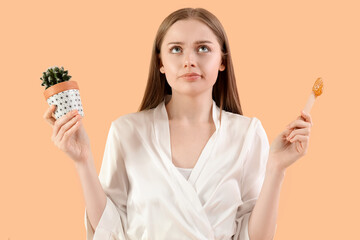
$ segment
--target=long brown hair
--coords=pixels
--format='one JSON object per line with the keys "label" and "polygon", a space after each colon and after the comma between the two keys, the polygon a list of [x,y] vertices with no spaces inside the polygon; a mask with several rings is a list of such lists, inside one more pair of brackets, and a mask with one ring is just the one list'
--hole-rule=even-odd
{"label": "long brown hair", "polygon": [[173,94],[171,88],[166,79],[165,74],[161,74],[160,69],[160,51],[164,36],[170,27],[176,22],[180,20],[193,19],[198,20],[207,25],[213,32],[217,38],[222,51],[222,62],[225,66],[225,70],[218,73],[218,77],[213,87],[212,93],[212,97],[216,104],[220,109],[220,120],[221,118],[221,110],[243,115],[238,94],[233,66],[227,37],[223,27],[215,15],[202,8],[182,8],[172,13],[163,20],[157,32],[153,46],[147,84],[142,102],[140,106],[139,111],[150,109],[155,107],[164,100],[165,96]]}

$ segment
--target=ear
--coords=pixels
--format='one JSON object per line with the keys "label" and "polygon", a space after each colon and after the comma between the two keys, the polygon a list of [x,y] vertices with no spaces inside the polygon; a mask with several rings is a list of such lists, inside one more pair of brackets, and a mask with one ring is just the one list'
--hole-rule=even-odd
{"label": "ear", "polygon": [[164,68],[160,57],[158,54],[159,60],[160,72],[164,74]]}
{"label": "ear", "polygon": [[223,64],[221,64],[219,68],[220,71],[224,71],[225,69],[225,65]]}

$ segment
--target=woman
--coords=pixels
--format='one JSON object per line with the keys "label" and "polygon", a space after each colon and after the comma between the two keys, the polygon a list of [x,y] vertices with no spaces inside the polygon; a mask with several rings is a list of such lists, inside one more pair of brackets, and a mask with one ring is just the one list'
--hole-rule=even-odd
{"label": "woman", "polygon": [[228,41],[222,25],[214,15],[202,8],[184,8],[171,13],[159,27],[153,48],[149,76],[145,94],[139,111],[119,117],[111,123],[100,173],[98,178],[96,172],[88,138],[78,113],[69,113],[56,121],[52,115],[56,107],[51,106],[43,116],[53,127],[52,141],[73,160],[80,177],[86,203],[85,220],[87,239],[230,239],[253,240],[272,239],[275,233],[280,191],[286,168],[306,154],[312,122],[310,116],[303,113],[278,135],[270,147],[260,120],[243,116],[238,95]]}

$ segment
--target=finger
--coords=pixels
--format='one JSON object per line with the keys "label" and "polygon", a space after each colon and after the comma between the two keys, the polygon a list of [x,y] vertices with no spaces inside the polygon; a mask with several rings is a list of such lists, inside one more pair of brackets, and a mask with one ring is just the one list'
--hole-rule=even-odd
{"label": "finger", "polygon": [[296,146],[297,152],[300,153],[302,152],[304,148],[302,142],[299,142],[298,146],[297,144]]}
{"label": "finger", "polygon": [[290,129],[299,128],[305,128],[309,127],[309,128],[311,127],[311,123],[307,122],[306,122],[303,120],[302,120],[299,119],[295,120],[288,125],[289,130]]}
{"label": "finger", "polygon": [[[301,153],[306,154],[307,148],[309,141],[309,137],[307,136],[301,135],[297,135],[290,141],[292,145],[294,142],[299,143],[295,145],[296,147],[297,152]],[[305,153],[304,151],[305,149]]]}
{"label": "finger", "polygon": [[312,119],[310,114],[303,111],[301,111],[301,115],[305,120],[305,121],[310,123],[311,125],[312,127],[313,125]]}
{"label": "finger", "polygon": [[282,132],[281,136],[282,134],[282,138],[284,141],[288,141],[287,138],[292,131],[291,129],[286,129]]}
{"label": "finger", "polygon": [[77,114],[77,110],[74,110],[67,113],[67,114],[56,120],[54,125],[52,139],[56,139],[57,134],[58,136],[59,131],[64,124],[66,123]]}
{"label": "finger", "polygon": [[46,111],[43,116],[44,119],[52,126],[54,125],[56,120],[53,116],[53,113],[57,107],[56,105],[51,105]]}
{"label": "finger", "polygon": [[309,136],[310,134],[310,129],[308,128],[304,128],[300,129],[296,129],[291,132],[287,138],[287,140],[291,140],[295,135],[304,135]]}
{"label": "finger", "polygon": [[56,137],[58,142],[60,142],[62,141],[64,136],[69,129],[74,125],[76,124],[76,123],[80,118],[80,114],[73,116],[70,120],[63,125],[59,131]]}
{"label": "finger", "polygon": [[69,137],[73,135],[79,128],[81,123],[81,119],[78,119],[75,124],[72,125],[68,131],[66,131],[62,139],[62,140],[67,141]]}
{"label": "finger", "polygon": [[303,142],[308,142],[309,140],[309,136],[303,135],[296,135],[295,137],[290,140],[290,142],[298,141]]}

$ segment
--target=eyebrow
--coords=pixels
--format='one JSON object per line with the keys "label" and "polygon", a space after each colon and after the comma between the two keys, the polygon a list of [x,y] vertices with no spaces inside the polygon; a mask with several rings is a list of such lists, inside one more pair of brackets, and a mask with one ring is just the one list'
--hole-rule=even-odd
{"label": "eyebrow", "polygon": [[[199,40],[201,41],[196,41],[195,44],[200,44],[207,43],[214,44],[210,41],[206,40]],[[185,44],[182,42],[170,42],[166,45],[174,44],[178,44],[181,45]]]}

